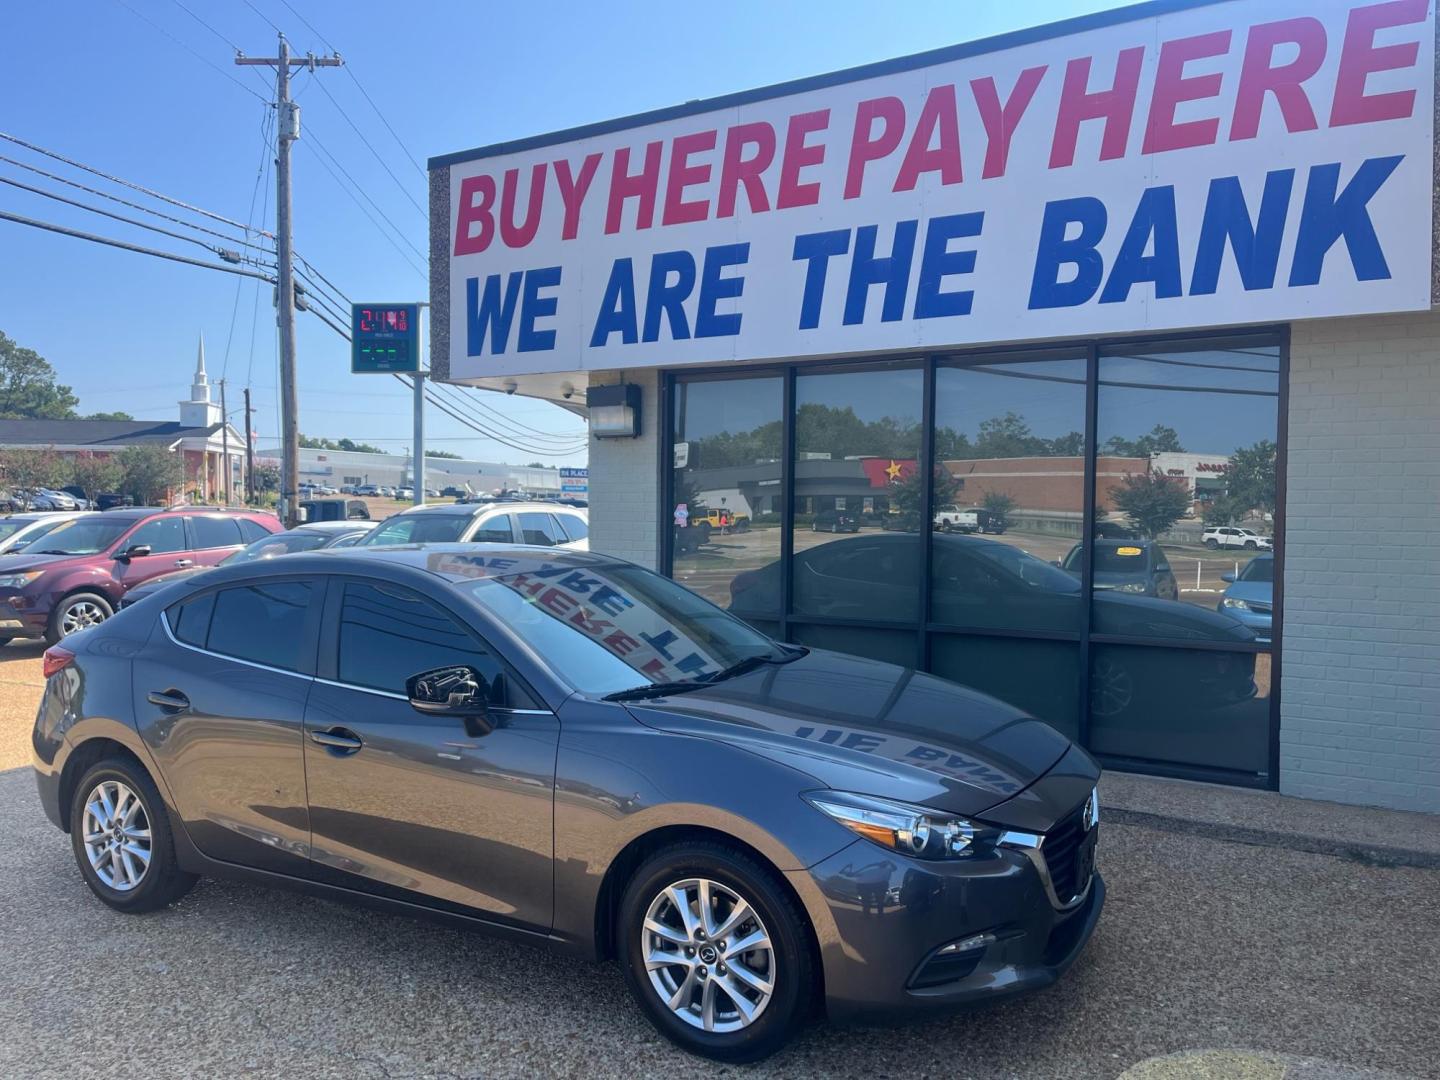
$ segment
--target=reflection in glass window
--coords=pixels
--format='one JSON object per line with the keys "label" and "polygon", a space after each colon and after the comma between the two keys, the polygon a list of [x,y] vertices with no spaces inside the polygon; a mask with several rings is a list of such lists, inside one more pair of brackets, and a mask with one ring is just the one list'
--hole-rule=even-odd
{"label": "reflection in glass window", "polygon": [[337,670],[340,682],[404,694],[408,678],[426,671],[450,665],[466,665],[476,668],[492,683],[500,668],[474,638],[450,616],[422,598],[402,589],[351,582],[345,584],[339,633]]}
{"label": "reflection in glass window", "polygon": [[932,637],[930,670],[935,674],[994,696],[1052,725],[1068,737],[1078,737],[1079,711],[1075,689],[1078,684],[1079,652],[1078,643],[944,633]]}
{"label": "reflection in glass window", "polygon": [[1205,767],[1260,776],[1267,771],[1270,722],[1270,658],[1269,654],[1096,644],[1092,650],[1090,750],[1122,758]]}
{"label": "reflection in glass window", "polygon": [[[1280,357],[1277,345],[1239,338],[1223,342],[1192,342],[1147,349],[1102,351],[1099,372],[1097,442],[1100,456],[1095,481],[1097,523],[1117,532],[1111,550],[1122,551],[1162,544],[1177,592],[1146,590],[1146,594],[1213,611],[1226,583],[1222,575],[1239,571],[1254,557],[1272,546],[1277,493],[1276,472]],[[1157,619],[1144,636],[1181,637],[1207,636],[1199,626],[1182,619]],[[1096,570],[1096,591],[1116,585]],[[1137,579],[1131,578],[1129,591],[1140,591]]]}
{"label": "reflection in glass window", "polygon": [[782,380],[776,376],[750,379],[678,383],[674,389],[673,491],[675,506],[669,522],[673,546],[673,578],[721,607],[729,607],[744,618],[779,614],[780,496],[782,441]]}
{"label": "reflection in glass window", "polygon": [[920,616],[919,577],[921,514],[924,479],[919,473],[923,371],[914,369],[799,374],[796,379],[794,490],[795,524],[793,602],[797,614],[842,615],[885,621],[915,620]]}
{"label": "reflection in glass window", "polygon": [[141,525],[127,538],[125,546],[129,548],[143,545],[150,547],[152,555],[157,555],[187,550],[184,523],[181,516],[155,517]]}
{"label": "reflection in glass window", "polygon": [[310,658],[300,656],[307,609],[311,601],[311,586],[303,582],[273,581],[221,590],[216,594],[207,641],[208,650],[225,655],[288,670],[305,670]]}
{"label": "reflection in glass window", "polygon": [[1084,513],[1086,360],[1083,354],[1056,354],[998,357],[993,361],[937,368],[935,379],[935,451],[934,528],[939,532],[932,549],[932,617],[937,622],[975,627],[1078,631],[1082,614],[1076,582],[1049,565],[1080,552]]}

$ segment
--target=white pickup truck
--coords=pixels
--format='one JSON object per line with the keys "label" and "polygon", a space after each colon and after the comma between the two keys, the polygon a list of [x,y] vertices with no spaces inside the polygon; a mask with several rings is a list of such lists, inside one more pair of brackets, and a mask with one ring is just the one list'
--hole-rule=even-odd
{"label": "white pickup truck", "polygon": [[947,505],[936,509],[933,520],[934,527],[945,532],[958,532],[968,534],[979,532],[982,527],[976,509],[963,509],[955,505]]}

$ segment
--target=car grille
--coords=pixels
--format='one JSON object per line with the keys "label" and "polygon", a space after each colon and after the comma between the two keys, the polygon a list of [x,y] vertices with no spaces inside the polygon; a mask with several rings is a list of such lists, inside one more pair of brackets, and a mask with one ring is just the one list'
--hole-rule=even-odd
{"label": "car grille", "polygon": [[1272,604],[1252,600],[1247,602],[1250,609],[1254,612],[1262,614],[1272,614]]}
{"label": "car grille", "polygon": [[1083,892],[1088,884],[1089,880],[1078,880],[1078,855],[1080,847],[1086,836],[1083,819],[1086,803],[1082,804],[1055,825],[1044,837],[1040,852],[1045,861],[1056,896],[1061,903],[1068,904]]}

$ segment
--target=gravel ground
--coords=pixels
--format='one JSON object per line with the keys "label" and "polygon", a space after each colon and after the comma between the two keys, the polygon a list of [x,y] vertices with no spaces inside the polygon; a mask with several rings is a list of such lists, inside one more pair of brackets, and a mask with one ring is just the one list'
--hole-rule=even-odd
{"label": "gravel ground", "polygon": [[[655,1036],[630,1002],[614,967],[578,965],[536,949],[255,886],[205,880],[174,909],[143,917],[119,916],[92,899],[73,865],[67,838],[43,820],[27,767],[0,773],[0,969],[0,1077],[253,1075],[309,1077],[753,1075],[1173,1078],[1238,1077],[1373,1080],[1383,1076],[1434,1077],[1440,1056],[1440,870],[1366,865],[1354,860],[1112,823],[1103,825],[1102,863],[1111,899],[1091,947],[1061,984],[1040,995],[994,1009],[890,1029],[810,1028],[780,1055],[753,1069],[719,1069],[676,1052]],[[13,645],[0,653],[0,752],[8,765],[27,737],[38,685],[38,649]]]}

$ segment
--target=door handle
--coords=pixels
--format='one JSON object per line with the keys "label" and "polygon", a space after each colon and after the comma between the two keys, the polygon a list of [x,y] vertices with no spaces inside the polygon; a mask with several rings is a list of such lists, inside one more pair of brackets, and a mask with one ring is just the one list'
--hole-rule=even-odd
{"label": "door handle", "polygon": [[177,690],[170,689],[162,691],[150,691],[147,696],[149,702],[168,712],[179,712],[190,708],[190,700],[185,694]]}
{"label": "door handle", "polygon": [[309,734],[311,741],[326,748],[345,754],[352,753],[362,748],[363,740],[352,732],[342,727],[335,727],[327,730],[312,730]]}
{"label": "door handle", "polygon": [[178,568],[186,568],[193,565],[193,560],[187,558],[183,558],[175,561],[173,565]]}

